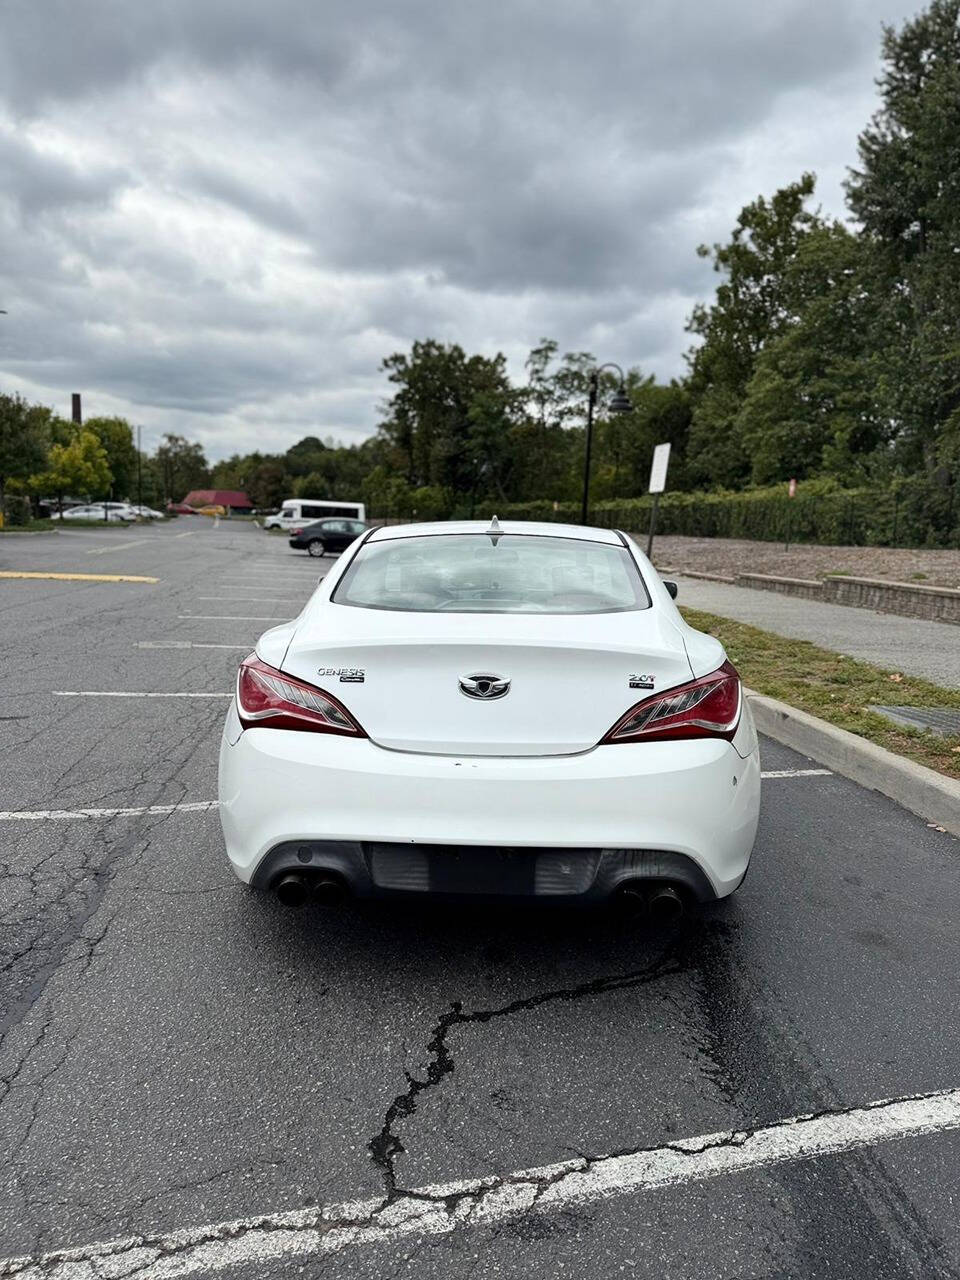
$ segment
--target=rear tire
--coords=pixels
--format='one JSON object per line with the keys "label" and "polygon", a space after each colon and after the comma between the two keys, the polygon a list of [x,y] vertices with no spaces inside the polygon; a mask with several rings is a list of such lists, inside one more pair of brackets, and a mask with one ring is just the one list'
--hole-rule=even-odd
{"label": "rear tire", "polygon": [[307,545],[307,550],[309,555],[315,557],[322,557],[325,553],[324,543],[318,539],[312,539]]}

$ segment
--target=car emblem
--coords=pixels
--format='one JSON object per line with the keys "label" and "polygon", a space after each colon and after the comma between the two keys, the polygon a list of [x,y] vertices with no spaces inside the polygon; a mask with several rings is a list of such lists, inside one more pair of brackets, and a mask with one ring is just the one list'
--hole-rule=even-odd
{"label": "car emblem", "polygon": [[652,690],[655,686],[655,678],[652,674],[638,673],[631,673],[628,677],[628,684],[631,689],[648,689]]}
{"label": "car emblem", "polygon": [[459,683],[460,691],[465,695],[472,698],[487,700],[497,699],[506,695],[510,689],[511,679],[488,673],[475,673],[460,678]]}

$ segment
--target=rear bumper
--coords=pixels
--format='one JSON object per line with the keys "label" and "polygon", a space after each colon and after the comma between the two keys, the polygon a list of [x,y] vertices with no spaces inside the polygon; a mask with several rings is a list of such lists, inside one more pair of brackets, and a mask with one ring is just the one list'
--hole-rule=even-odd
{"label": "rear bumper", "polygon": [[[689,863],[691,888],[698,897],[722,897],[734,891],[746,873],[759,815],[760,765],[751,724],[742,739],[751,747],[742,755],[726,740],[606,745],[576,756],[506,758],[435,756],[385,750],[369,741],[257,728],[242,733],[232,706],[224,728],[220,760],[220,814],[228,856],[239,879],[259,884],[298,862],[340,870],[358,894],[439,890],[432,861],[443,850],[484,849],[549,856],[542,869],[527,876],[525,893],[550,897],[569,874],[565,896],[591,898],[610,892],[620,878],[675,878],[682,859]],[[403,850],[410,850],[408,884],[398,884],[404,875]]]}

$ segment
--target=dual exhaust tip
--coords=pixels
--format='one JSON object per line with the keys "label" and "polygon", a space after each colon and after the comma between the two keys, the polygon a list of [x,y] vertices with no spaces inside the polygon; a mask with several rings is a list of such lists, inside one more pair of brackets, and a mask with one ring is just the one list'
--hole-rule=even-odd
{"label": "dual exhaust tip", "polygon": [[311,874],[293,870],[282,874],[272,887],[276,897],[285,907],[300,908],[312,901],[317,904],[327,906],[337,905],[347,897],[347,887],[340,875],[323,871]]}
{"label": "dual exhaust tip", "polygon": [[656,925],[666,925],[678,922],[686,913],[686,902],[683,894],[670,884],[651,883],[637,880],[625,882],[617,891],[616,902],[622,912],[631,919],[647,918]]}

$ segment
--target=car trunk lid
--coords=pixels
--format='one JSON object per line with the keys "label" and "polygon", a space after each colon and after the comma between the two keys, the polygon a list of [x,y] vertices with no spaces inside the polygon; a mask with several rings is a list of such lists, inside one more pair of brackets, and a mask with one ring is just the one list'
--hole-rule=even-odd
{"label": "car trunk lid", "polygon": [[[392,750],[458,755],[537,756],[577,753],[592,748],[629,707],[656,691],[685,682],[692,674],[679,629],[655,609],[589,615],[453,614],[411,613],[353,608],[325,603],[302,621],[287,651],[282,669],[334,694],[358,720],[373,741]],[[483,687],[485,678],[510,682],[506,692]]]}

